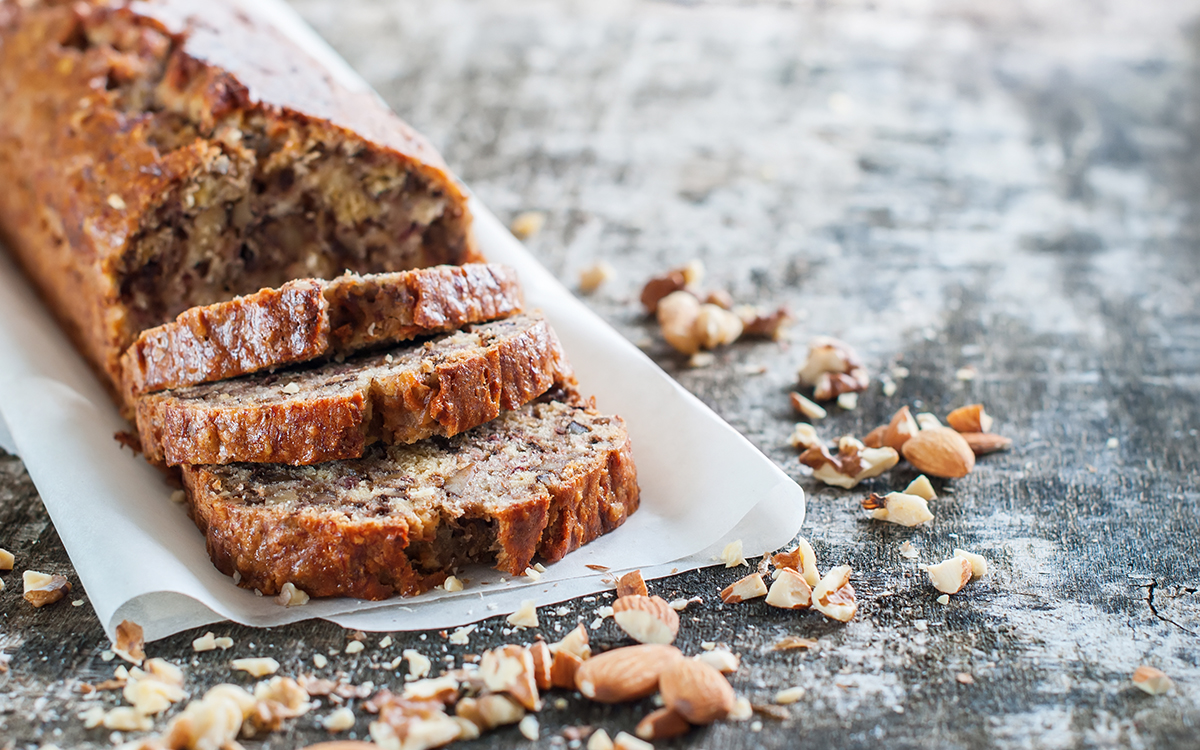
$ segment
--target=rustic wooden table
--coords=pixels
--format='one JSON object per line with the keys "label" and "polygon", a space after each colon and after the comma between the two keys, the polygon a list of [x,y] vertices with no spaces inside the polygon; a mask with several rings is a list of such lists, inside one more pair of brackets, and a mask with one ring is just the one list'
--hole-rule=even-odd
{"label": "rustic wooden table", "polygon": [[[753,604],[722,606],[715,593],[742,573],[716,568],[652,583],[663,596],[704,596],[683,618],[679,645],[693,653],[702,641],[722,642],[744,657],[733,686],[758,703],[795,684],[808,691],[778,719],[715,725],[659,747],[1200,747],[1200,436],[1200,255],[1195,205],[1200,192],[1200,2],[861,0],[778,2],[523,2],[519,0],[366,1],[302,0],[296,6],[403,116],[433,138],[456,170],[501,217],[539,209],[549,221],[527,245],[559,277],[572,284],[581,268],[607,260],[620,274],[588,303],[804,484],[811,494],[806,528],[823,565],[850,562],[862,609],[850,625]],[[906,469],[846,492],[805,479],[786,439],[795,420],[786,400],[809,335],[834,333],[856,344],[877,376],[901,365],[910,372],[886,398],[877,379],[854,412],[835,410],[818,428],[824,437],[865,433],[904,403],[943,415],[953,407],[982,400],[1016,447],[984,459],[966,479],[940,484],[933,524],[913,530],[864,520],[859,503],[868,490],[897,489],[913,475]],[[114,665],[99,658],[109,645],[89,606],[32,608],[20,598],[20,568],[75,574],[19,460],[0,457],[0,545],[19,555],[0,598],[0,649],[10,662],[0,678],[0,747],[102,747],[119,738],[81,726],[79,684],[108,678]],[[706,368],[690,369],[662,343],[635,303],[640,284],[653,273],[695,258],[706,263],[710,282],[744,301],[788,304],[799,316],[791,345],[738,342]],[[191,653],[192,631],[148,647],[185,667],[191,693],[230,679],[229,656],[274,655],[291,675],[312,671],[311,655],[344,645],[349,634],[325,622],[264,631],[223,624],[211,629],[237,642],[231,652]],[[507,640],[492,619],[468,647],[448,646],[438,634],[391,634],[395,645],[336,657],[318,674],[386,684],[395,676],[377,667],[409,647],[454,656]],[[566,707],[542,711],[542,739],[532,744],[511,727],[464,746],[564,746],[559,729],[582,723],[629,731],[651,704],[600,707],[569,695]],[[962,546],[989,556],[994,573],[943,604],[899,546],[907,539],[931,562]],[[318,724],[329,703],[265,739],[262,747],[297,747],[329,736]],[[1153,698],[1134,689],[1128,677],[1140,663],[1159,666],[1175,679],[1175,692]],[[815,651],[772,652],[768,647],[786,633],[818,639]],[[543,612],[544,628],[591,617],[595,602],[578,601],[564,617]],[[610,623],[593,636],[602,648],[624,642]],[[352,700],[363,737],[369,716]]]}

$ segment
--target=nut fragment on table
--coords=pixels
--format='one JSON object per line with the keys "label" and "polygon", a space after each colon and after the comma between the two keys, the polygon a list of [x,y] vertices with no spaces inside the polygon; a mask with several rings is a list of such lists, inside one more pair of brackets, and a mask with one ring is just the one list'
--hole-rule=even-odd
{"label": "nut fragment on table", "polygon": [[994,419],[986,413],[982,404],[972,404],[955,409],[948,414],[946,420],[949,426],[959,432],[972,433],[985,433],[990,432]]}
{"label": "nut fragment on table", "polygon": [[236,670],[245,671],[255,677],[261,677],[275,673],[279,668],[279,663],[274,659],[270,657],[255,657],[231,660],[231,666]]}
{"label": "nut fragment on table", "polygon": [[616,272],[612,265],[604,261],[600,261],[580,271],[579,279],[579,288],[585,294],[591,294],[616,276]]}
{"label": "nut fragment on table", "polygon": [[789,437],[789,444],[793,447],[799,449],[808,449],[820,443],[819,438],[815,429],[811,424],[805,423],[797,423],[792,433]]}
{"label": "nut fragment on table", "polygon": [[762,574],[755,572],[726,587],[720,594],[722,601],[728,604],[732,604],[767,595],[768,589],[763,578]]}
{"label": "nut fragment on table", "polygon": [[781,705],[787,705],[795,703],[805,696],[806,691],[804,687],[798,686],[793,687],[784,689],[777,692],[773,698],[774,703]]}
{"label": "nut fragment on table", "polygon": [[702,304],[694,295],[684,291],[676,291],[657,301],[657,320],[663,337],[673,348],[682,353],[692,355],[701,349],[701,336],[697,326]]}
{"label": "nut fragment on table", "polygon": [[655,315],[660,301],[672,293],[684,291],[687,284],[683,269],[674,269],[662,275],[650,279],[645,285],[640,296],[640,300],[645,310],[648,315]]}
{"label": "nut fragment on table", "polygon": [[726,718],[735,705],[736,696],[728,681],[721,672],[704,662],[692,659],[682,659],[673,663],[662,672],[659,681],[659,690],[666,706],[680,714],[691,724],[704,725]]}
{"label": "nut fragment on table", "polygon": [[538,627],[539,623],[536,611],[536,600],[523,600],[519,608],[505,619],[509,624],[517,627],[534,628]]}
{"label": "nut fragment on table", "polygon": [[560,651],[568,652],[582,659],[588,659],[592,655],[587,630],[581,622],[575,629],[570,632],[559,641],[549,646],[551,652],[556,654]]}
{"label": "nut fragment on table", "polygon": [[648,595],[648,589],[640,570],[635,570],[625,574],[618,579],[616,591],[618,598],[631,595],[640,595],[644,596]]}
{"label": "nut fragment on table", "polygon": [[961,435],[976,456],[984,455],[1009,449],[1013,443],[1012,439],[991,433],[978,433],[962,432]]}
{"label": "nut fragment on table", "polygon": [[852,572],[850,566],[838,566],[828,572],[813,590],[813,608],[830,618],[842,622],[848,622],[855,616],[857,609],[855,592],[849,581]]}
{"label": "nut fragment on table", "polygon": [[540,211],[524,211],[515,216],[510,225],[510,230],[518,239],[525,240],[535,235],[542,230],[546,222],[546,214]]}
{"label": "nut fragment on table", "polygon": [[281,588],[280,592],[276,597],[276,601],[281,605],[285,607],[303,606],[309,602],[309,595],[290,582],[286,582]]}
{"label": "nut fragment on table", "polygon": [[848,344],[835,338],[824,336],[817,336],[810,341],[808,357],[805,364],[798,373],[798,378],[802,384],[814,387],[814,400],[825,401],[834,399],[843,393],[863,391],[869,386],[869,378],[856,353]]}
{"label": "nut fragment on table", "polygon": [[749,337],[759,337],[779,341],[786,338],[787,331],[794,319],[786,307],[780,307],[771,312],[767,312],[764,308],[744,305],[733,308],[733,312],[738,316],[743,325],[743,335]]}
{"label": "nut fragment on table", "polygon": [[665,600],[658,596],[628,595],[617,599],[613,605],[613,617],[618,626],[632,638],[640,643],[668,644],[674,641],[679,629],[679,618],[677,612],[671,608]]}
{"label": "nut fragment on table", "polygon": [[1167,693],[1173,686],[1173,682],[1162,670],[1146,665],[1141,665],[1134,672],[1131,679],[1135,687],[1150,695],[1159,695]]}
{"label": "nut fragment on table", "polygon": [[970,562],[972,570],[971,577],[972,580],[977,580],[986,576],[988,571],[988,564],[985,558],[981,555],[964,550],[955,548],[953,552],[954,557],[965,558]]}
{"label": "nut fragment on table", "polygon": [[5,571],[9,571],[13,570],[15,563],[15,556],[10,552],[0,547],[0,570]]}
{"label": "nut fragment on table", "polygon": [[643,717],[636,726],[635,733],[638,737],[644,740],[658,740],[667,739],[685,734],[690,730],[691,726],[683,716],[674,710],[664,706]]}
{"label": "nut fragment on table", "polygon": [[715,648],[710,651],[705,651],[693,657],[708,664],[721,672],[726,674],[736,672],[740,665],[740,658],[729,650],[724,648]]}
{"label": "nut fragment on table", "polygon": [[772,582],[765,601],[769,605],[777,608],[788,609],[802,609],[810,607],[812,602],[812,589],[803,576],[792,569],[785,568],[778,571],[778,577]]}
{"label": "nut fragment on table", "polygon": [[972,580],[973,568],[970,560],[964,557],[952,557],[940,563],[928,566],[926,570],[930,580],[934,587],[945,594],[954,594],[960,591],[966,584]]}
{"label": "nut fragment on table", "polygon": [[36,608],[57,602],[70,592],[72,587],[68,580],[64,576],[57,574],[48,574],[30,570],[26,570],[23,574],[23,598]]}
{"label": "nut fragment on table", "polygon": [[797,392],[794,391],[789,394],[790,403],[796,411],[811,419],[815,420],[824,419],[827,415],[827,411],[821,406]]}
{"label": "nut fragment on table", "polygon": [[975,467],[975,454],[960,433],[945,427],[924,428],[904,444],[902,452],[905,459],[915,468],[925,474],[946,478],[959,478],[967,475]]}
{"label": "nut fragment on table", "polygon": [[741,320],[737,315],[714,304],[705,303],[701,305],[694,325],[696,329],[696,336],[701,349],[713,349],[723,345],[731,344],[739,338],[743,331],[743,325]]}
{"label": "nut fragment on table", "polygon": [[936,494],[929,480],[923,473],[910,482],[903,492],[904,494],[915,495],[929,501],[936,499]]}
{"label": "nut fragment on table", "polygon": [[772,562],[777,568],[786,569],[791,569],[801,574],[810,586],[816,586],[820,579],[816,561],[815,553],[810,543],[805,538],[801,537],[797,541],[797,546],[788,552],[778,553],[772,557]]}
{"label": "nut fragment on table", "polygon": [[824,445],[814,445],[800,455],[799,462],[813,469],[813,476],[824,483],[849,489],[854,487],[865,479],[877,476],[896,465],[899,460],[899,455],[894,449],[886,447],[876,448],[867,448],[860,441],[848,436],[842,438],[839,442],[838,454],[834,457]]}
{"label": "nut fragment on table", "polygon": [[925,499],[916,495],[894,492],[882,497],[874,492],[862,502],[863,509],[870,511],[873,519],[910,527],[926,523],[934,518]]}
{"label": "nut fragment on table", "polygon": [[506,693],[528,710],[537,711],[541,709],[542,704],[536,684],[535,672],[532,655],[528,649],[514,644],[510,644],[485,652],[480,663],[479,674],[488,690],[498,693]]}

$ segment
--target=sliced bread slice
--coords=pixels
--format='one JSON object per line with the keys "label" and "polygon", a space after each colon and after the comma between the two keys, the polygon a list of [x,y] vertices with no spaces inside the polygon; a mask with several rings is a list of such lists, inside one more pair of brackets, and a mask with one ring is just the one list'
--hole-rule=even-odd
{"label": "sliced bread slice", "polygon": [[333,280],[301,279],[225,302],[188,309],[173,321],[142,332],[121,358],[127,400],[147,393],[233,378],[271,368],[458,329],[466,325],[498,319],[518,312],[523,304],[516,272],[504,265],[476,263],[459,266],[440,266],[410,271],[365,275],[346,274]]}
{"label": "sliced bread slice", "polygon": [[640,505],[636,471],[623,421],[568,398],[568,402],[539,400],[452,438],[435,438],[410,445],[372,445],[361,459],[298,467],[264,464],[183,467],[183,479],[193,519],[206,537],[207,549],[217,568],[243,586],[273,596],[288,582],[312,596],[348,596],[372,600],[419,593],[440,583],[458,567],[468,563],[488,563],[511,575],[521,575],[536,555],[549,563],[622,524]]}
{"label": "sliced bread slice", "polygon": [[136,416],[143,451],[148,459],[169,465],[262,462],[302,465],[359,457],[370,442],[411,443],[434,435],[451,436],[495,418],[502,410],[520,407],[556,385],[573,386],[575,378],[553,330],[540,314],[520,314],[504,320],[478,325],[419,344],[409,344],[383,353],[303,367],[144,395],[137,401]]}

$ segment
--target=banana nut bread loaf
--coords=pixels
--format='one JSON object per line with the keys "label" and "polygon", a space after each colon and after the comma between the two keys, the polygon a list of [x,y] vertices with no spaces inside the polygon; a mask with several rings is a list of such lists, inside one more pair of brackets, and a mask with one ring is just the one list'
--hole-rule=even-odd
{"label": "banana nut bread loaf", "polygon": [[183,480],[193,519],[206,537],[207,549],[217,568],[246,587],[274,595],[288,582],[312,596],[343,595],[368,599],[415,594],[435,586],[459,566],[469,563],[488,563],[509,574],[520,575],[536,556],[549,563],[622,524],[640,503],[636,472],[623,422],[567,397],[569,402],[543,400],[506,413],[484,425],[451,438],[436,438],[409,445],[372,445],[362,458],[301,467],[264,464],[183,467]]}
{"label": "banana nut bread loaf", "polygon": [[307,464],[361,456],[371,442],[410,443],[435,435],[451,436],[494,418],[503,410],[520,407],[555,386],[574,386],[574,376],[551,326],[539,314],[522,314],[379,354],[256,375],[145,395],[138,400],[136,416],[145,457],[168,465],[249,462]]}
{"label": "banana nut bread loaf", "polygon": [[465,194],[429,143],[405,124],[355,78],[318,60],[268,21],[251,0],[0,0],[0,219],[0,234],[61,322],[115,394],[120,388],[119,356],[141,331],[169,321],[185,310],[306,277],[331,278],[343,272],[374,273],[475,260]]}
{"label": "banana nut bread loaf", "polygon": [[275,367],[447,331],[511,315],[522,308],[522,295],[515,271],[499,264],[471,264],[363,276],[348,273],[328,282],[315,279],[301,279],[225,302],[188,309],[171,322],[142,332],[122,357],[126,397],[132,402],[140,394],[231,378]]}

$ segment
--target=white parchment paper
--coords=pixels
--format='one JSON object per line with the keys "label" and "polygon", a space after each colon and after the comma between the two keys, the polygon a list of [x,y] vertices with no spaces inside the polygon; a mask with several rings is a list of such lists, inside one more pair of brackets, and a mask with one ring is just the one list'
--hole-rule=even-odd
{"label": "white parchment paper", "polygon": [[[314,600],[304,607],[288,608],[236,586],[209,563],[203,538],[171,494],[160,473],[112,439],[115,432],[128,428],[96,379],[7,257],[0,257],[0,445],[20,455],[38,489],[94,609],[109,635],[123,618],[143,625],[148,641],[222,619],[263,627],[318,617],[365,631],[448,628],[515,610],[525,598],[543,605],[609,588],[587,564],[605,565],[616,571],[640,568],[648,578],[709,565],[726,542],[741,538],[748,556],[782,547],[800,530],[805,510],[803,490],[767,458],[560,285],[478,201],[473,202],[479,245],[488,259],[516,267],[525,288],[528,307],[542,309],[558,333],[585,392],[595,394],[599,408],[623,415],[631,433],[643,504],[624,526],[553,564],[536,584],[523,578],[504,580],[494,571],[478,568],[464,575],[472,582],[463,592],[432,592],[418,597],[377,602],[336,599]],[[272,1],[254,7],[268,13],[321,59],[337,56],[283,4]]]}

